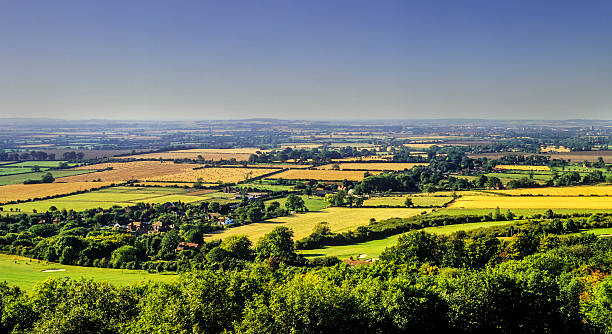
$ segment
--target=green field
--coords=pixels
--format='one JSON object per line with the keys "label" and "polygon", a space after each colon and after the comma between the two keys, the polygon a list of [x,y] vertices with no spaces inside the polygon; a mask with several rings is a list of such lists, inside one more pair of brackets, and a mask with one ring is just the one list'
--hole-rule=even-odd
{"label": "green field", "polygon": [[237,188],[242,188],[246,187],[255,188],[263,190],[274,191],[289,191],[293,190],[293,186],[287,185],[280,185],[270,184],[266,182],[262,180],[261,179],[262,183],[256,182],[245,183],[237,185]]}
{"label": "green field", "polygon": [[[29,172],[29,173],[10,175],[0,176],[0,185],[4,185],[21,183],[27,180],[39,180],[48,172]],[[54,178],[66,177],[67,176],[78,175],[93,172],[92,170],[54,170],[48,171],[52,174]],[[23,171],[29,171],[29,168],[17,168]],[[3,170],[0,168],[0,172]]]}
{"label": "green field", "polygon": [[[3,167],[1,168],[0,169],[0,176],[5,176],[17,174],[21,174],[33,172],[31,168],[13,167]],[[41,171],[45,171],[49,168],[41,168]]]}
{"label": "green field", "polygon": [[[383,239],[374,240],[355,244],[339,246],[328,246],[324,248],[300,251],[300,253],[307,257],[336,256],[342,259],[352,257],[356,258],[360,255],[364,254],[368,258],[378,258],[385,248],[395,245],[398,239],[401,234],[397,234]],[[442,234],[450,234],[461,230],[466,231],[482,228],[508,225],[518,222],[502,221],[497,222],[483,222],[462,224],[423,228],[423,230],[431,233]]]}
{"label": "green field", "polygon": [[[327,207],[328,206],[322,198],[312,197],[310,197],[306,195],[301,195],[302,199],[304,200],[305,204],[309,211],[319,211]],[[266,205],[270,203],[271,202],[276,201],[280,203],[281,207],[285,208],[286,198],[285,196],[284,198],[274,199],[265,201]]]}
{"label": "green field", "polygon": [[437,206],[439,207],[444,205],[452,200],[452,197],[430,196],[390,196],[386,197],[373,197],[368,199],[364,201],[364,206],[404,206],[405,201],[407,197],[411,198],[415,206]]}
{"label": "green field", "polygon": [[149,203],[182,202],[194,202],[208,200],[215,197],[210,197],[209,194],[195,195],[190,195],[190,193],[196,194],[193,189],[154,187],[113,187],[85,193],[45,200],[6,205],[2,207],[5,212],[19,208],[21,212],[46,211],[53,205],[60,210],[64,209],[69,210],[81,211],[94,208],[108,208],[115,205],[122,206],[127,206],[134,205],[139,202]]}
{"label": "green field", "polygon": [[[164,274],[150,273],[140,270],[130,270],[72,266],[64,265],[31,259],[14,255],[0,254],[0,281],[4,281],[27,290],[32,288],[35,283],[43,280],[49,277],[60,277],[83,278],[109,282],[116,285],[127,285],[141,281],[162,281],[167,282],[175,279],[179,276],[173,273]],[[43,272],[43,270],[59,270],[61,271]]]}
{"label": "green field", "polygon": [[73,163],[67,163],[68,162],[66,161],[22,161],[24,162],[13,163],[15,164],[10,164],[10,167],[31,167],[35,166],[44,167],[60,167],[61,163],[66,163],[70,168],[79,164]]}

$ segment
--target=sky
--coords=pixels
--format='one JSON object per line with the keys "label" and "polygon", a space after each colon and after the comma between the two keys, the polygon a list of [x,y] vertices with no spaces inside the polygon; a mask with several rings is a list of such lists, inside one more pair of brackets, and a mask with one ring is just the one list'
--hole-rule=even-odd
{"label": "sky", "polygon": [[6,0],[0,2],[0,117],[45,117],[71,119],[141,119],[154,120],[266,118],[299,119],[410,119],[437,118],[531,119],[612,119],[612,1],[469,1],[406,1],[315,0],[251,1],[122,0],[88,1]]}

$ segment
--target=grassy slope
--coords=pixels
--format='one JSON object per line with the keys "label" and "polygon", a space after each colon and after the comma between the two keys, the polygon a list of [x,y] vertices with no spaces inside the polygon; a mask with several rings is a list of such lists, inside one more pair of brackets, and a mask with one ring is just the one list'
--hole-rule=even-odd
{"label": "grassy slope", "polygon": [[[149,280],[156,281],[170,281],[175,279],[179,276],[175,274],[151,274],[141,270],[129,270],[98,268],[62,265],[55,263],[50,263],[13,255],[0,254],[0,281],[5,281],[11,284],[16,285],[24,289],[29,289],[37,282],[45,279],[48,277],[60,277],[83,278],[105,281],[118,285],[128,285],[136,282]],[[48,269],[64,269],[64,271],[56,272],[41,272]]]}
{"label": "grassy slope", "polygon": [[[347,258],[351,256],[355,257],[361,254],[365,254],[369,257],[378,257],[385,248],[395,245],[398,239],[401,234],[397,234],[383,239],[374,240],[350,245],[338,246],[329,246],[318,249],[300,251],[307,257],[330,256],[336,256],[340,258]],[[422,230],[438,234],[448,234],[463,230],[466,231],[485,227],[500,226],[512,224],[514,222],[502,221],[498,222],[486,222],[472,223],[434,227],[429,227]]]}
{"label": "grassy slope", "polygon": [[[314,197],[310,197],[306,195],[301,195],[302,199],[304,200],[305,204],[309,211],[319,211],[327,207],[327,205],[323,199],[321,198]],[[276,201],[280,203],[281,207],[284,207],[286,202],[286,197],[282,198],[265,201],[266,204],[269,204],[271,202]]]}

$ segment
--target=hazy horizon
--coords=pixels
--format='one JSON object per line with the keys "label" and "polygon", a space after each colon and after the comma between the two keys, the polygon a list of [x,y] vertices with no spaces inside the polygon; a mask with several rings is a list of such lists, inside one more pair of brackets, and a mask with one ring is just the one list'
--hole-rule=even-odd
{"label": "hazy horizon", "polygon": [[483,1],[452,2],[364,1],[257,2],[237,1],[216,2],[108,1],[99,3],[76,1],[7,1],[0,4],[0,35],[3,51],[0,55],[0,118],[24,117],[78,120],[215,120],[265,118],[312,120],[476,119],[523,120],[609,119],[612,114],[612,65],[607,58],[612,50],[611,2],[601,1],[574,3],[557,1],[494,3]]}

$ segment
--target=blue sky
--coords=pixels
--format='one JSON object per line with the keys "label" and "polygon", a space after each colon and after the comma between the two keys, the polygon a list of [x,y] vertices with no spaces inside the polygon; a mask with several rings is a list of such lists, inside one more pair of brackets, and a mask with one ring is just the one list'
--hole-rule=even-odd
{"label": "blue sky", "polygon": [[4,1],[0,2],[0,117],[34,117],[134,119],[216,119],[266,117],[293,119],[458,118],[527,119],[612,118],[612,22],[612,2],[606,1],[242,1]]}

